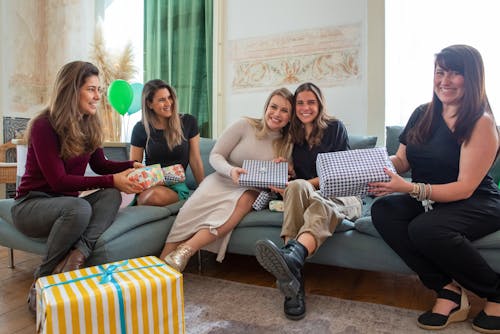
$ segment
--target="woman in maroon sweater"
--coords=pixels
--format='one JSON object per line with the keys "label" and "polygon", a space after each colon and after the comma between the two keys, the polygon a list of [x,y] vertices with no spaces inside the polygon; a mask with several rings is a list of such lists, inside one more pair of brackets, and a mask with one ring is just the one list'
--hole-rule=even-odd
{"label": "woman in maroon sweater", "polygon": [[[101,147],[103,142],[103,132],[97,112],[97,108],[100,98],[99,71],[92,63],[77,61],[64,65],[57,75],[50,105],[30,122],[27,132],[28,149],[25,170],[18,188],[12,214],[14,225],[23,233],[30,237],[39,238],[47,238],[47,254],[35,273],[35,280],[39,277],[81,268],[91,253],[98,238],[112,224],[121,203],[121,191],[128,193],[136,193],[142,191],[142,187],[126,178],[129,172],[143,164],[132,161],[116,162],[107,160]],[[30,310],[35,311],[35,298],[36,294],[33,283],[28,300]],[[100,176],[84,176],[87,164]],[[78,197],[80,190],[101,189],[83,197]]]}

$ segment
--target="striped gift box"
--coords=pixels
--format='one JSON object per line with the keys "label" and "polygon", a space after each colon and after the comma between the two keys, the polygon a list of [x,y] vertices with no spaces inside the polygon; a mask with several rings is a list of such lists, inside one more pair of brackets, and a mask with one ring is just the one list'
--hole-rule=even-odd
{"label": "striped gift box", "polygon": [[394,172],[395,170],[385,147],[376,147],[376,148],[331,152],[318,154],[316,164],[319,181],[321,195],[326,198],[352,196],[364,196],[368,194],[368,183],[373,182],[386,182],[390,180],[389,176],[384,173],[383,168],[386,167]]}
{"label": "striped gift box", "polygon": [[261,188],[268,188],[270,185],[278,188],[285,188],[288,180],[288,162],[283,162],[277,163],[272,161],[258,160],[244,160],[243,163],[242,168],[246,170],[248,174],[241,174],[239,180],[239,184],[243,186]]}
{"label": "striped gift box", "polygon": [[107,264],[39,278],[36,283],[37,293],[37,310],[36,323],[37,333],[128,333],[185,333],[183,290],[182,275],[154,256],[150,256]]}

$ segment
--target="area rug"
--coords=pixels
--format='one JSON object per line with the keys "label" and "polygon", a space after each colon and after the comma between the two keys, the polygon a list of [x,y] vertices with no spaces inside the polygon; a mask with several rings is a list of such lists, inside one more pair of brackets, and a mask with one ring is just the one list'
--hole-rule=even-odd
{"label": "area rug", "polygon": [[[286,319],[283,313],[283,297],[277,289],[250,285],[187,273],[184,277],[186,334],[242,334],[254,333],[258,334],[299,333],[365,334],[380,333],[418,333],[422,334],[430,332],[417,328],[416,323],[416,317],[422,312],[376,304],[346,300],[330,297],[315,295],[306,295],[307,314],[305,318],[299,321],[294,321]],[[475,333],[471,328],[470,320],[466,322],[452,324],[447,328],[438,332],[449,334]]]}

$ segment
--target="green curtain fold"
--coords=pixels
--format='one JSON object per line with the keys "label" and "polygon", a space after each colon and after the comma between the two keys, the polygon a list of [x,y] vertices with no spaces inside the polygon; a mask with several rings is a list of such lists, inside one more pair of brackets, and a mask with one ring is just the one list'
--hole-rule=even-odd
{"label": "green curtain fold", "polygon": [[201,136],[210,138],[212,134],[212,122],[213,34],[213,5],[212,0],[144,0],[144,78],[145,82],[151,79],[163,79],[175,88],[178,96],[180,112],[194,115],[198,120]]}

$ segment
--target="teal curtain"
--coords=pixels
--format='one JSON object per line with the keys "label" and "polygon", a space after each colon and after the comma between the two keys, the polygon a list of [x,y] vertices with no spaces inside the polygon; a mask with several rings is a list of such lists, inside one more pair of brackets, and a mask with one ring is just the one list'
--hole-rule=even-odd
{"label": "teal curtain", "polygon": [[213,17],[213,7],[212,0],[144,0],[144,81],[155,79],[162,79],[173,86],[177,92],[180,112],[194,115],[198,120],[201,136],[211,138],[212,134],[212,69]]}

